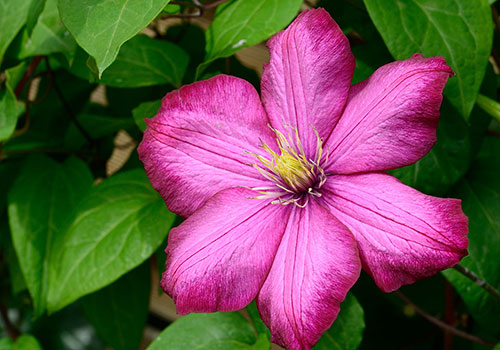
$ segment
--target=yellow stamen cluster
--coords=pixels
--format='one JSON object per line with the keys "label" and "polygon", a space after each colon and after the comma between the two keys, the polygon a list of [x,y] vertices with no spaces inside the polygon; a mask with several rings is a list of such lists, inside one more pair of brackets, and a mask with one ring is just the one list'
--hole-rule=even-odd
{"label": "yellow stamen cluster", "polygon": [[266,152],[269,157],[263,156],[253,153],[257,160],[253,166],[266,178],[272,181],[279,188],[253,188],[263,195],[255,198],[268,198],[277,197],[276,202],[283,204],[295,203],[296,205],[303,206],[306,204],[308,199],[303,200],[304,194],[310,194],[316,196],[321,196],[317,191],[323,184],[326,179],[326,176],[320,166],[320,163],[323,152],[322,141],[315,129],[313,128],[317,138],[317,146],[315,156],[313,160],[307,158],[299,138],[297,130],[291,129],[295,131],[295,142],[293,142],[290,133],[288,133],[288,139],[284,134],[278,130],[271,128],[275,133],[277,137],[277,143],[279,150],[279,154],[271,149],[268,145],[261,141],[261,146]]}

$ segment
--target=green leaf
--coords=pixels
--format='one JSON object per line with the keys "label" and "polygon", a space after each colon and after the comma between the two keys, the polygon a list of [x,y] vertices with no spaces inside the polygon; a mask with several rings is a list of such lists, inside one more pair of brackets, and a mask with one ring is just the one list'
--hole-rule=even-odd
{"label": "green leaf", "polygon": [[121,46],[149,24],[163,9],[170,0],[152,0],[148,1],[138,0],[58,0],[60,15],[64,24],[72,34],[80,46],[86,50],[95,59],[99,75],[114,61],[117,56]]}
{"label": "green leaf", "polygon": [[366,7],[372,19],[383,38],[392,55],[397,59],[406,59],[414,53],[420,52],[425,56],[444,56],[456,74],[454,78],[450,79],[445,90],[445,94],[462,116],[467,119],[474,105],[484,75],[491,50],[493,31],[491,11],[487,0],[443,0],[439,1],[429,0],[365,0]]}
{"label": "green leaf", "polygon": [[9,338],[4,338],[0,339],[0,350],[43,350],[36,338],[28,334],[24,334],[17,338],[15,343]]}
{"label": "green leaf", "polygon": [[488,97],[481,94],[479,94],[477,98],[477,104],[487,113],[491,116],[500,121],[500,103]]}
{"label": "green leaf", "polygon": [[[109,115],[103,115],[95,113],[91,110],[79,114],[76,118],[80,124],[88,133],[92,139],[97,139],[114,134],[120,130],[133,128],[135,124],[131,117],[122,118]],[[87,141],[80,131],[73,122],[69,127],[65,137],[65,145],[72,149],[78,149],[84,145]]]}
{"label": "green leaf", "polygon": [[30,8],[31,0],[0,0],[0,63],[2,62],[3,56],[7,48],[22,27],[26,21],[27,16]]}
{"label": "green leaf", "polygon": [[15,95],[8,85],[6,88],[0,91],[0,141],[8,140],[13,133],[16,127],[17,121],[19,116],[23,113],[24,109],[24,105],[22,103],[18,102]]}
{"label": "green leaf", "polygon": [[126,350],[136,350],[139,346],[147,317],[151,284],[150,265],[146,262],[139,267],[126,274],[122,277],[112,284],[94,293],[82,298],[82,304],[85,315],[94,327],[103,340],[104,340],[115,349]]}
{"label": "green leaf", "polygon": [[271,335],[270,331],[261,318],[257,307],[256,302],[254,299],[246,308],[246,309],[251,319],[258,334],[264,334],[269,340]]}
{"label": "green leaf", "polygon": [[11,286],[12,294],[15,295],[27,289],[27,286],[22,272],[20,266],[12,241],[11,236],[10,229],[9,229],[7,216],[6,214],[4,222],[0,223],[0,232],[5,235],[4,242],[4,254],[6,261],[8,261],[7,267],[9,272],[9,278]]}
{"label": "green leaf", "polygon": [[12,349],[13,350],[42,350],[42,348],[36,338],[28,334],[24,334],[17,338],[17,339]]}
{"label": "green leaf", "polygon": [[14,245],[25,280],[34,303],[35,315],[40,316],[46,308],[46,300],[49,287],[49,270],[53,268],[50,261],[51,256],[55,253],[54,243],[63,232],[65,226],[71,219],[75,205],[88,190],[92,182],[92,176],[85,163],[75,158],[70,158],[62,164],[58,163],[47,156],[31,157],[20,172],[8,195],[8,205],[9,221]]}
{"label": "green leaf", "polygon": [[46,0],[31,0],[31,4],[29,10],[26,22],[26,31],[29,37],[30,36],[31,36],[34,28],[37,22],[39,17],[43,10],[45,6]]}
{"label": "green leaf", "polygon": [[167,348],[171,350],[195,349],[200,350],[247,350],[252,349],[257,340],[255,336],[253,328],[250,323],[246,320],[237,312],[229,313],[195,314],[190,314],[179,319],[163,331],[146,350],[163,350]]}
{"label": "green leaf", "polygon": [[133,117],[139,129],[144,132],[146,128],[146,124],[144,119],[154,117],[160,108],[161,106],[161,99],[156,101],[146,102],[141,104],[132,111]]}
{"label": "green leaf", "polygon": [[25,41],[20,53],[20,58],[24,58],[37,55],[48,55],[53,53],[62,52],[66,57],[70,57],[74,52],[76,48],[76,42],[62,23],[59,16],[59,12],[57,8],[57,0],[46,0],[45,6],[34,27],[32,34],[28,37],[27,31]]}
{"label": "green leaf", "polygon": [[56,242],[59,255],[52,257],[58,262],[51,265],[48,299],[48,308],[50,312],[58,310],[85,295],[95,291],[111,283],[150,257],[165,237],[176,216],[169,212],[160,196],[152,188],[143,170],[132,170],[117,175],[105,180],[94,188],[78,207],[75,219],[62,237]]}
{"label": "green leaf", "polygon": [[363,309],[357,300],[352,294],[348,294],[345,301],[341,305],[341,310],[337,318],[329,330],[323,334],[320,340],[314,348],[320,350],[353,350],[358,349],[363,337],[363,333],[365,326]]}
{"label": "green leaf", "polygon": [[[71,120],[59,97],[52,87],[51,89],[49,79],[42,79],[39,85],[39,98],[47,90],[48,94],[45,98],[42,103],[31,105],[30,110],[31,119],[29,128],[26,133],[10,139],[2,147],[3,150],[20,150],[40,148],[54,149],[63,148],[63,140]],[[78,114],[83,106],[87,103],[91,92],[95,87],[87,82],[77,78],[64,70],[58,70],[54,72],[55,79],[74,114]]]}
{"label": "green leaf", "polygon": [[[452,194],[462,199],[462,206],[465,213],[469,218],[469,256],[463,259],[460,264],[468,268],[497,289],[500,288],[500,276],[498,272],[500,268],[500,223],[497,216],[500,211],[500,184],[498,175],[500,171],[500,139],[493,137],[487,137],[479,154],[469,173],[456,185],[456,193]],[[456,288],[472,315],[481,326],[500,336],[500,324],[497,317],[500,313],[500,304],[484,290],[471,281],[454,270],[448,270],[443,273]]]}
{"label": "green leaf", "polygon": [[234,0],[218,6],[213,22],[208,28],[206,32],[206,51],[205,62],[199,66],[197,73],[198,78],[202,74],[203,70],[214,60],[218,58],[230,56],[239,50],[256,44],[262,42],[288,25],[297,14],[302,4],[302,0]]}
{"label": "green leaf", "polygon": [[[106,70],[98,82],[109,86],[120,87],[137,87],[166,84],[170,84],[179,87],[188,65],[189,57],[181,48],[174,44],[167,41],[152,39],[145,35],[137,35],[123,45],[116,59]],[[89,69],[87,65],[88,56],[83,50],[79,50],[70,69],[72,73],[84,79],[94,79],[93,73]]]}
{"label": "green leaf", "polygon": [[14,343],[13,342],[10,338],[4,338],[0,339],[0,350],[12,350],[13,348]]}

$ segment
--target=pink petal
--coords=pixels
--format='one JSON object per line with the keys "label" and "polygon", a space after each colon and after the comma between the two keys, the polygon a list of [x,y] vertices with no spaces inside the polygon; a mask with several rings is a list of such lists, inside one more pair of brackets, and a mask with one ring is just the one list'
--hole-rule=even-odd
{"label": "pink petal", "polygon": [[270,51],[270,62],[265,65],[261,84],[262,100],[273,127],[282,130],[284,123],[297,129],[307,155],[313,158],[316,148],[317,139],[312,127],[316,128],[320,136],[325,137],[329,135],[338,119],[344,107],[353,73],[355,64],[354,58],[350,50],[349,42],[335,22],[323,8],[304,12],[285,30],[272,37],[268,42],[268,47]]}
{"label": "pink petal", "polygon": [[144,164],[146,172],[153,186],[162,196],[170,210],[182,216],[187,216],[197,209],[209,198],[221,190],[239,186],[262,186],[267,183],[251,165],[255,159],[248,152],[261,153],[259,137],[270,145],[276,144],[274,134],[268,127],[268,121],[256,91],[248,82],[235,77],[219,75],[208,80],[194,83],[167,94],[163,100],[161,109],[153,119],[147,120],[148,126],[138,150],[140,158]]}
{"label": "pink petal", "polygon": [[272,341],[290,349],[309,349],[318,341],[322,333],[328,329],[336,318],[342,301],[359,276],[361,268],[355,241],[351,233],[335,217],[313,200],[303,209],[293,206],[286,230],[273,263],[271,270],[257,298],[257,305],[262,318],[271,331]]}
{"label": "pink petal", "polygon": [[175,301],[178,313],[228,311],[233,311],[243,308],[255,298],[267,275],[281,238],[289,215],[288,207],[257,199],[249,199],[248,196],[255,196],[255,192],[241,188],[221,191],[179,226],[171,230],[168,240],[166,267],[161,283],[162,287]]}
{"label": "pink petal", "polygon": [[439,118],[439,110],[442,100],[442,92],[446,82],[453,72],[442,57],[424,58],[420,53],[407,60],[394,62],[381,67],[368,79],[355,85],[351,89],[345,111],[327,143],[330,154],[330,165],[326,168],[330,172],[347,174],[356,172],[386,170],[412,164],[429,152],[436,140],[435,133]]}
{"label": "pink petal", "polygon": [[462,212],[460,200],[438,198],[423,194],[405,185],[390,175],[379,173],[354,175],[338,175],[330,176],[324,186],[322,198],[331,211],[354,235],[357,241],[363,267],[374,279],[379,288],[386,292],[396,290],[401,286],[435,274],[458,263],[467,253],[468,218]]}

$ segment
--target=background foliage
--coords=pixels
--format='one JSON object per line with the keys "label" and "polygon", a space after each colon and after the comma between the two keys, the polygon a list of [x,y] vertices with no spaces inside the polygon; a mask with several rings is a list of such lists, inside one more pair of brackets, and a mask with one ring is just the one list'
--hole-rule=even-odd
{"label": "background foliage", "polygon": [[[325,7],[347,35],[357,61],[353,84],[366,78],[378,67],[395,59],[406,59],[417,51],[427,56],[444,56],[456,74],[447,84],[436,146],[416,164],[391,172],[405,183],[431,195],[461,198],[470,223],[470,254],[460,263],[494,288],[500,289],[500,105],[498,99],[500,56],[498,43],[500,32],[499,5],[492,0],[322,0],[317,3],[299,0],[214,0],[210,1],[125,0],[0,0],[0,314],[2,318],[0,350],[75,349],[270,349],[269,331],[260,319],[254,302],[241,312],[187,315],[172,323],[151,311],[149,300],[160,292],[154,287],[165,261],[163,250],[169,229],[182,221],[167,210],[160,196],[151,188],[135,150],[145,128],[144,118],[152,117],[159,108],[161,96],[181,85],[222,73],[243,77],[259,88],[258,73],[240,63],[241,50],[260,43],[287,26],[303,8]],[[364,273],[344,303],[338,319],[319,341],[316,349],[488,349],[500,342],[500,301],[457,270],[450,270],[391,294],[383,294]],[[110,168],[109,158],[123,147],[133,151],[125,163]],[[117,145],[116,134],[127,132],[127,145]]]}

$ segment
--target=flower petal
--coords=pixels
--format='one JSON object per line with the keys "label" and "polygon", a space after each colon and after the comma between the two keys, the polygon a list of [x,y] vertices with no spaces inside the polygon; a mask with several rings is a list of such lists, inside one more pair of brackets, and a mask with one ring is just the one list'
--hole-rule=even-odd
{"label": "flower petal", "polygon": [[240,186],[262,186],[267,183],[259,173],[250,166],[256,160],[248,152],[260,153],[259,138],[271,145],[275,144],[275,136],[268,126],[268,121],[256,91],[248,82],[235,77],[219,75],[208,80],[194,83],[167,94],[163,100],[161,109],[153,119],[147,120],[148,126],[138,150],[140,158],[144,164],[146,172],[153,186],[162,196],[170,210],[182,216],[188,216],[197,209],[209,198],[222,189]]}
{"label": "flower petal", "polygon": [[329,135],[338,119],[345,105],[354,69],[355,63],[348,41],[336,23],[324,9],[317,9],[304,12],[285,30],[272,37],[268,42],[268,47],[270,51],[270,62],[264,66],[261,85],[262,95],[262,100],[273,127],[283,131],[284,123],[298,129],[299,136],[308,157],[313,157],[316,149],[317,139],[312,127],[316,128],[321,138]]}
{"label": "flower petal", "polygon": [[257,305],[262,318],[271,331],[272,336],[271,340],[289,349],[309,349],[318,341],[322,333],[328,329],[336,318],[342,301],[359,276],[361,267],[355,241],[351,233],[335,217],[313,200],[303,209],[293,206],[287,226],[269,274],[257,298]]}
{"label": "flower petal", "polygon": [[395,290],[402,286],[433,275],[442,270],[451,267],[467,254],[467,245],[468,219],[462,212],[460,200],[439,198],[426,195],[405,185],[390,175],[379,173],[330,176],[322,188],[323,194],[322,198],[333,214],[350,229],[357,241],[363,267],[374,279],[379,288],[386,292]]}
{"label": "flower petal", "polygon": [[407,60],[394,62],[381,67],[368,79],[355,85],[351,89],[345,111],[327,143],[330,154],[329,166],[325,168],[329,172],[346,174],[356,172],[386,170],[412,164],[429,152],[436,139],[435,133],[439,118],[439,110],[442,100],[442,92],[446,82],[453,72],[442,57],[424,58],[420,53]]}
{"label": "flower petal", "polygon": [[252,191],[239,188],[221,191],[179,226],[171,231],[168,239],[166,267],[161,283],[162,287],[175,301],[178,313],[228,311],[233,311],[243,308],[255,298],[267,275],[287,222],[289,208],[266,201],[246,198],[256,194]]}

